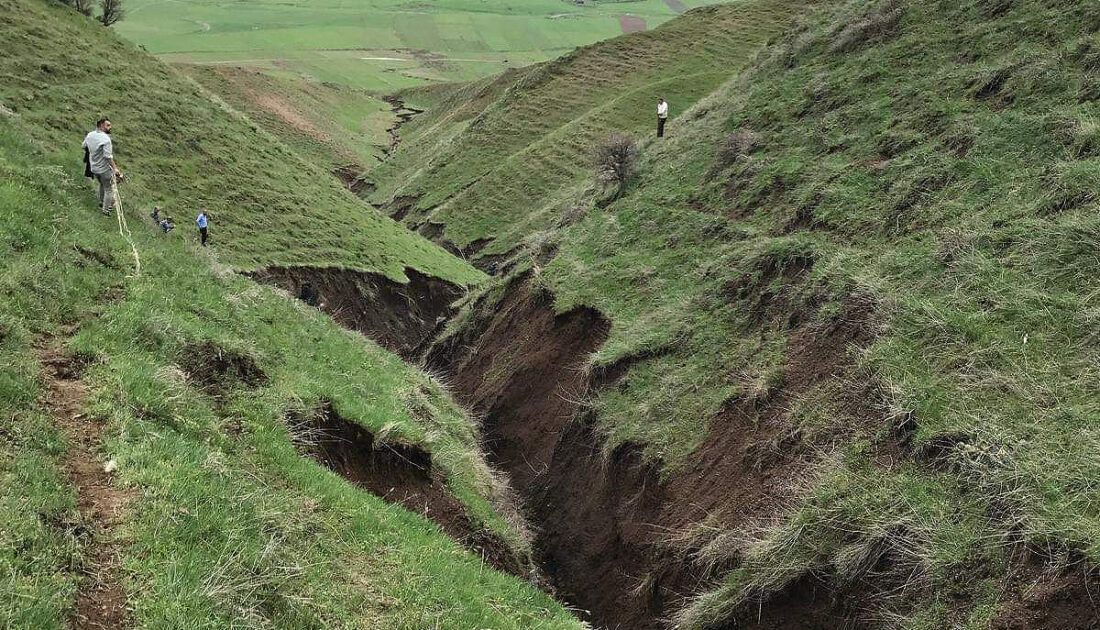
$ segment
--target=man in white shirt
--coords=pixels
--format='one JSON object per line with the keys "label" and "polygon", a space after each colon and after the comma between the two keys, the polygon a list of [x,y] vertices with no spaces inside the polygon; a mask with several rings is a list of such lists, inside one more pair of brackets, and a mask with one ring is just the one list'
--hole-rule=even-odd
{"label": "man in white shirt", "polygon": [[657,111],[657,137],[660,138],[664,136],[664,128],[668,115],[668,103],[662,98],[658,98]]}
{"label": "man in white shirt", "polygon": [[83,142],[83,146],[88,152],[89,168],[99,184],[98,196],[101,212],[109,216],[114,205],[114,191],[115,181],[123,177],[116,165],[113,156],[113,145],[109,134],[112,126],[110,120],[105,117],[97,121],[96,129],[88,133]]}

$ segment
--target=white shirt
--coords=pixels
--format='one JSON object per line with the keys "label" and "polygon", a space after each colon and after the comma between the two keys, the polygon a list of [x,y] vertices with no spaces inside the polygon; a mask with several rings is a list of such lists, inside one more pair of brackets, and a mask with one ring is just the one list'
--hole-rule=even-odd
{"label": "white shirt", "polygon": [[668,112],[668,102],[662,102],[657,105],[657,114],[659,118],[667,118]]}
{"label": "white shirt", "polygon": [[113,146],[110,136],[105,132],[95,129],[87,134],[83,142],[83,147],[88,149],[89,153],[89,162],[92,173],[101,174],[111,172],[112,168],[108,160],[113,157]]}

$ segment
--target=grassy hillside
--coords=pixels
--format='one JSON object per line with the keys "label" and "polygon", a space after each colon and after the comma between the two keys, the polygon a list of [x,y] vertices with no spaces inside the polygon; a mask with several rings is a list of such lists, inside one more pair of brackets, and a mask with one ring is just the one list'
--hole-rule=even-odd
{"label": "grassy hillside", "polygon": [[[5,63],[0,99],[10,110],[1,138],[7,242],[0,335],[5,501],[9,598],[0,609],[47,627],[81,601],[74,565],[98,566],[105,548],[125,550],[116,572],[142,623],[171,626],[199,618],[212,627],[576,627],[548,597],[484,567],[427,521],[363,493],[298,453],[312,448],[301,419],[345,416],[399,450],[427,446],[467,516],[524,553],[524,533],[476,448],[480,440],[511,473],[535,522],[536,548],[564,592],[635,628],[1091,629],[1100,615],[1091,599],[1100,547],[1097,368],[1100,177],[1100,13],[1072,0],[789,0],[750,0],[695,10],[659,29],[580,49],[556,61],[459,85],[405,91],[406,101],[430,109],[403,127],[400,148],[371,174],[377,201],[420,230],[477,256],[509,254],[501,278],[477,287],[430,353],[481,415],[482,436],[434,382],[310,311],[209,264],[185,239],[135,231],[145,272],[131,278],[129,249],[89,207],[66,164],[94,98],[137,103],[115,136],[137,165],[130,197],[181,189],[173,201],[197,204],[225,189],[219,255],[238,268],[322,261],[401,276],[406,265],[462,282],[480,275],[375,214],[243,117],[209,106],[197,89],[172,87],[179,77],[137,55],[104,86],[74,80],[81,63],[60,43],[91,31],[71,13],[33,0],[4,0],[15,18],[2,32],[18,53]],[[65,413],[102,431],[97,460],[115,459],[123,520],[106,535],[84,533],[82,495],[66,485],[81,443],[55,421]],[[613,130],[647,135],[658,90],[674,105],[668,139],[642,139],[639,166],[621,198],[608,202],[590,174],[591,145]],[[59,406],[60,379],[87,387],[87,404]],[[195,151],[223,167],[173,188],[196,168]],[[90,45],[103,52],[128,49],[96,30]],[[201,131],[182,151],[172,130]],[[124,147],[124,129],[146,144]],[[310,147],[316,162],[334,145]],[[257,192],[232,185],[256,178]]]}
{"label": "grassy hillside", "polygon": [[590,159],[593,145],[614,130],[646,135],[654,123],[656,96],[663,95],[670,101],[674,120],[669,131],[675,134],[675,117],[720,84],[761,45],[784,28],[809,3],[798,0],[753,0],[699,9],[650,32],[627,36],[581,49],[525,73],[498,98],[476,115],[450,118],[444,132],[410,138],[389,161],[371,175],[380,187],[371,200],[384,204],[398,197],[414,197],[416,202],[406,222],[442,224],[445,238],[462,248],[492,240],[480,253],[505,253],[527,236],[552,226],[591,179]]}
{"label": "grassy hillside", "polygon": [[[31,1],[6,2],[0,107],[0,533],[0,627],[14,628],[156,627],[171,628],[580,628],[578,621],[527,582],[492,569],[477,553],[522,573],[530,555],[528,535],[506,489],[485,464],[473,423],[433,379],[316,311],[234,273],[238,269],[285,262],[349,266],[403,279],[406,265],[459,283],[480,277],[474,270],[362,204],[320,167],[314,166],[237,112],[217,105],[185,78],[114,38],[110,31],[56,3]],[[126,173],[124,217],[98,214],[90,184],[80,178],[78,144],[87,125],[103,110],[113,116],[117,158]],[[212,209],[216,249],[199,248],[189,227],[193,209],[202,203]],[[144,214],[157,201],[182,225],[162,235]]]}
{"label": "grassy hillside", "polygon": [[[51,155],[68,158],[75,172],[79,167],[79,142],[100,114],[112,117],[118,162],[129,177],[122,190],[124,200],[135,212],[159,203],[181,224],[189,227],[199,207],[207,207],[213,218],[211,234],[222,261],[237,268],[250,269],[269,265],[326,264],[381,272],[395,279],[403,279],[406,265],[459,283],[474,280],[479,275],[444,252],[370,210],[332,178],[322,165],[307,161],[235,111],[215,104],[195,85],[105,29],[91,29],[86,19],[56,3],[18,0],[5,0],[2,8],[10,17],[0,28],[11,53],[0,59],[0,102],[24,119],[39,145]],[[71,46],[74,41],[82,42],[79,51]]]}
{"label": "grassy hillside", "polygon": [[[466,504],[469,516],[523,549],[523,534],[494,508],[501,489],[479,457],[471,422],[430,380],[373,344],[338,328],[330,319],[218,267],[179,231],[164,236],[132,217],[133,242],[143,266],[135,277],[130,245],[120,236],[115,219],[99,215],[86,189],[63,163],[50,162],[34,144],[36,119],[6,115],[0,122],[0,243],[4,249],[0,288],[0,515],[0,627],[56,629],[90,610],[80,603],[91,589],[113,578],[136,627],[200,628],[480,628],[579,627],[552,600],[518,579],[495,572],[451,540],[430,521],[357,488],[299,452],[313,440],[297,419],[310,417],[323,404],[373,432],[378,439],[427,446],[449,490]],[[98,492],[113,493],[118,518],[86,511],[83,472],[72,460],[88,435],[73,434],[59,413],[57,379],[77,379],[87,396],[72,409],[99,438],[89,448],[93,473],[110,460],[117,468]],[[40,361],[52,355],[66,361],[55,377]]]}
{"label": "grassy hillside", "polygon": [[358,172],[372,166],[383,158],[393,139],[387,131],[397,120],[392,111],[392,105],[361,90],[330,83],[319,83],[294,77],[280,78],[254,71],[231,67],[178,65],[179,70],[225,100],[233,107],[286,143],[302,158],[329,170],[351,166],[351,171]]}
{"label": "grassy hillside", "polygon": [[529,0],[486,3],[473,0],[450,0],[412,3],[399,0],[359,0],[355,2],[314,1],[299,5],[263,0],[251,0],[228,5],[209,2],[166,3],[153,0],[135,0],[128,4],[129,16],[117,26],[119,32],[165,60],[175,62],[248,67],[278,77],[302,77],[384,92],[441,80],[469,80],[551,58],[571,49],[622,33],[620,17],[626,14],[652,29],[688,6],[698,6],[706,2],[667,2],[660,0],[577,4],[560,0]]}
{"label": "grassy hillside", "polygon": [[[690,56],[690,39],[718,48],[691,20],[714,20],[736,30],[738,8],[782,10],[778,3],[739,4],[696,12],[651,34],[686,32],[665,67],[622,63],[637,38],[585,50],[524,77],[456,134],[446,124],[404,145],[392,163],[376,171],[381,196],[416,195],[409,219],[444,222],[444,236],[461,246],[495,237],[482,253],[502,252],[521,242],[549,264],[518,266],[556,294],[558,312],[591,305],[611,319],[610,335],[590,362],[597,386],[586,403],[610,453],[639,444],[675,489],[698,485],[722,438],[747,441],[725,457],[745,460],[749,470],[785,471],[774,480],[780,514],[735,504],[668,534],[666,546],[701,562],[721,586],[687,606],[677,618],[688,628],[737,627],[736,619],[766,627],[801,627],[783,609],[825,614],[828,603],[805,594],[821,587],[849,601],[868,627],[1089,627],[1096,615],[1079,588],[1061,602],[1051,593],[1069,568],[1098,560],[1097,467],[1096,314],[1100,154],[1096,152],[1100,22],[1093,6],[1061,0],[930,2],[856,0],[809,14],[740,73],[683,113],[671,87],[695,80],[673,58]],[[646,126],[656,77],[675,107],[670,139],[644,142],[641,167],[626,196],[601,210],[584,168],[585,141],[617,127],[602,112]],[[480,317],[493,317],[494,299],[471,300]],[[602,83],[571,74],[579,66],[604,71]],[[628,111],[606,98],[609,92],[639,99]],[[506,356],[484,371],[509,373]]]}

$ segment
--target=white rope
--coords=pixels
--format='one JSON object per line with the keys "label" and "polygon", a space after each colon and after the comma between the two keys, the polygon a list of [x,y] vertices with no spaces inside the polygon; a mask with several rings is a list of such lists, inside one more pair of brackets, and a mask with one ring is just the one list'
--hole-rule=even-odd
{"label": "white rope", "polygon": [[117,186],[117,180],[114,174],[112,173],[111,183],[113,200],[115,213],[118,221],[120,235],[126,240],[131,247],[135,263],[135,272],[130,277],[138,277],[141,273],[141,264],[140,257],[122,210],[121,198]]}

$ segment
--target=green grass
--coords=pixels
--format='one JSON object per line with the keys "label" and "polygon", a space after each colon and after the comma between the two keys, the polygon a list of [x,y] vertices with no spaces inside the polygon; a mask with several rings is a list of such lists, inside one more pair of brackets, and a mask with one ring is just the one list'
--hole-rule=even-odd
{"label": "green grass", "polygon": [[387,131],[396,121],[390,104],[363,91],[331,83],[319,83],[292,77],[282,78],[254,71],[218,66],[178,65],[178,69],[229,103],[234,108],[287,144],[300,158],[330,170],[345,166],[354,166],[356,171],[370,168],[383,159],[390,146],[391,138]]}
{"label": "green grass", "polygon": [[[0,59],[0,102],[21,116],[43,150],[79,169],[79,141],[100,114],[113,117],[117,160],[128,178],[122,189],[124,203],[139,216],[155,203],[160,205],[183,226],[190,227],[199,207],[207,207],[212,217],[211,235],[221,261],[239,269],[298,264],[330,265],[376,271],[401,281],[406,266],[458,282],[476,281],[480,275],[457,259],[373,211],[345,189],[319,164],[306,160],[236,111],[216,104],[194,84],[104,29],[96,30],[86,18],[54,2],[5,0],[3,8],[13,16],[0,27],[12,53]],[[71,41],[81,41],[79,51],[70,45]]]}
{"label": "green grass", "polygon": [[[308,409],[327,399],[344,416],[382,434],[425,445],[474,519],[494,529],[525,553],[525,537],[493,507],[501,492],[478,453],[473,424],[431,380],[371,343],[280,294],[210,264],[199,247],[176,232],[166,236],[133,218],[134,243],[144,262],[141,276],[130,276],[130,252],[113,219],[98,215],[87,187],[35,149],[26,119],[0,119],[0,245],[4,250],[0,289],[0,452],[1,523],[0,628],[61,628],[70,614],[86,537],[77,537],[75,499],[59,463],[66,443],[42,403],[42,381],[30,347],[40,339],[76,328],[67,350],[91,361],[83,377],[91,391],[85,412],[105,425],[101,457],[118,461],[117,481],[137,495],[124,514],[120,531],[123,581],[139,627],[267,628],[555,628],[580,627],[555,602],[526,583],[493,571],[447,538],[433,523],[370,495],[295,452],[286,421],[288,410]],[[255,388],[230,380],[217,396],[184,373],[181,357],[203,342],[247,354],[269,377]]]}
{"label": "green grass", "polygon": [[[593,402],[612,441],[642,440],[670,466],[688,455],[725,398],[750,395],[756,382],[783,368],[786,330],[750,319],[759,286],[744,299],[731,298],[728,289],[756,276],[764,262],[813,258],[813,270],[799,284],[776,284],[790,296],[787,311],[803,309],[822,324],[851,307],[852,300],[874,304],[884,330],[859,363],[881,388],[886,409],[867,439],[884,439],[898,419],[910,414],[918,426],[914,448],[946,435],[960,440],[945,456],[955,473],[945,479],[918,466],[891,473],[865,467],[872,445],[854,446],[850,459],[826,465],[798,511],[737,553],[747,561],[721,590],[698,601],[685,615],[690,627],[703,626],[770,592],[787,580],[812,572],[845,584],[843,540],[871,541],[898,522],[906,528],[888,541],[912,557],[932,595],[911,584],[902,615],[909,627],[944,627],[952,608],[939,599],[977,564],[999,575],[1010,530],[1035,545],[1071,548],[1096,561],[1100,535],[1095,490],[1083,481],[1098,474],[1097,439],[1090,423],[1100,412],[1090,388],[1097,366],[1091,313],[1095,312],[1097,231],[1095,185],[1100,179],[1100,161],[1089,147],[1097,105],[1091,94],[1099,25],[1073,3],[1017,2],[1005,16],[990,17],[981,3],[896,3],[905,10],[896,26],[874,30],[894,9],[857,1],[787,36],[746,73],[695,107],[689,128],[662,146],[650,144],[633,195],[560,234],[561,252],[545,273],[563,309],[577,303],[593,304],[613,318],[612,336],[595,361],[608,361],[662,347],[673,351],[635,367],[621,385]],[[732,161],[718,158],[724,135],[740,129],[760,134],[759,147]],[[985,582],[960,585],[979,609]],[[943,486],[947,495],[912,494],[907,488]],[[998,90],[982,89],[1001,73],[1008,77]],[[904,503],[883,507],[881,499],[909,495]],[[962,527],[954,541],[938,535]]]}
{"label": "green grass", "polygon": [[158,0],[131,0],[127,18],[116,26],[119,32],[167,61],[219,65],[239,65],[282,75],[291,75],[383,92],[444,80],[470,80],[557,56],[573,48],[620,34],[618,16],[626,12],[643,18],[651,28],[676,15],[662,0],[580,5],[560,0],[488,2],[473,0],[453,0],[414,3],[391,0],[316,0],[299,5],[263,0],[226,4],[202,1],[165,3]]}
{"label": "green grass", "polygon": [[[584,94],[626,94],[635,76],[606,61],[601,81],[582,82],[573,68],[595,66],[601,50],[623,51],[635,38],[598,45],[516,77],[503,88],[484,82],[438,99],[486,96],[490,103],[453,116],[446,106],[410,125],[409,153],[374,171],[381,195],[422,195],[410,218],[446,222],[445,236],[460,245],[495,237],[483,252],[558,250],[552,262],[536,269],[540,283],[555,292],[561,312],[582,304],[596,307],[612,320],[611,335],[591,361],[599,365],[635,358],[625,377],[589,401],[610,444],[644,444],[647,455],[672,475],[702,441],[711,420],[728,401],[756,401],[781,388],[800,334],[817,333],[867,307],[876,336],[864,351],[851,350],[856,373],[821,381],[799,394],[782,416],[807,449],[821,452],[785,518],[754,531],[731,532],[710,542],[714,566],[740,564],[720,588],[689,606],[681,617],[687,627],[714,627],[808,574],[842,587],[883,580],[858,561],[879,552],[897,554],[914,573],[895,598],[869,599],[874,609],[907,628],[985,627],[1000,607],[1012,545],[1021,542],[1052,551],[1054,563],[1100,558],[1100,514],[1093,480],[1100,471],[1097,396],[1096,304],[1100,159],[1096,141],[1100,61],[1097,17],[1079,2],[1022,0],[1013,3],[823,2],[709,95],[675,116],[669,139],[643,142],[640,169],[623,198],[602,209],[577,138],[589,139],[617,127],[598,116],[590,133]],[[917,426],[904,461],[895,466],[872,465],[907,417]],[[863,390],[852,379],[874,384],[873,415],[849,427],[845,393]],[[647,35],[654,38],[722,17],[700,12]],[[755,133],[756,146],[731,154],[729,136]],[[932,463],[921,449],[948,444]],[[639,123],[648,124],[649,108],[639,100]],[[805,274],[783,276],[812,260]],[[435,164],[419,159],[439,150]],[[962,593],[963,609],[947,593]]]}
{"label": "green grass", "polygon": [[[678,615],[685,628],[719,627],[800,579],[822,579],[836,589],[868,588],[860,603],[902,628],[987,627],[1003,602],[1014,549],[1022,543],[1049,551],[1051,564],[1100,559],[1097,405],[1100,166],[1100,19],[1083,3],[1060,0],[811,3],[758,0],[699,10],[655,31],[584,48],[557,61],[467,83],[403,92],[409,102],[432,109],[406,126],[401,150],[374,172],[377,202],[413,197],[408,221],[445,223],[444,237],[461,247],[493,238],[481,253],[558,251],[546,266],[523,263],[557,298],[557,309],[594,305],[613,322],[594,364],[633,361],[621,380],[588,401],[609,444],[636,443],[669,475],[689,460],[723,405],[762,401],[789,386],[796,396],[778,413],[812,461],[781,518],[731,533],[700,525],[690,551],[714,568],[736,566]],[[75,543],[50,524],[72,513],[72,495],[56,473],[59,439],[35,408],[27,343],[71,318],[86,321],[71,347],[100,358],[91,371],[94,414],[110,421],[108,448],[134,487],[160,488],[127,527],[136,550],[125,565],[141,614],[160,621],[184,610],[217,624],[424,626],[440,619],[462,626],[521,627],[535,616],[571,624],[543,595],[479,567],[423,521],[372,499],[294,454],[282,421],[285,411],[332,399],[344,415],[429,445],[449,470],[451,487],[487,522],[506,533],[469,424],[429,380],[326,321],[232,275],[212,274],[183,241],[139,232],[148,272],[126,283],[121,302],[97,303],[104,285],[121,283],[128,253],[72,190],[71,177],[22,154],[7,137],[9,266],[4,285],[5,414],[5,490],[37,481],[24,500],[0,503],[11,515],[12,548],[38,551],[2,557],[17,592],[0,609],[55,622],[72,590]],[[220,254],[238,266],[318,259],[399,274],[410,259],[450,279],[476,279],[476,274],[350,202],[321,217],[291,204],[289,218],[260,237],[230,230]],[[98,97],[111,91],[71,80],[75,69],[33,42],[81,29],[65,11],[28,2],[7,37],[29,51],[6,64],[2,99],[51,159],[89,114],[63,110],[60,93]],[[669,139],[643,141],[639,171],[622,198],[600,208],[587,157],[592,143],[611,130],[645,133],[658,88],[674,103]],[[273,380],[258,391],[237,390],[217,404],[172,368],[187,345],[207,338],[254,355]],[[851,367],[801,388],[787,374],[801,342],[862,311],[874,335],[864,348],[845,348]],[[278,148],[248,164],[267,169],[283,145],[200,105],[199,95],[167,90],[177,76],[161,71],[155,97],[177,109],[186,103],[202,131]],[[133,148],[166,182],[193,167],[162,147]],[[318,188],[284,187],[275,198],[233,197],[253,218],[286,194],[314,199]],[[73,243],[113,253],[119,270],[89,272]],[[409,399],[426,396],[438,410],[426,424],[410,417]],[[153,531],[170,535],[164,549],[147,546]],[[885,556],[896,570],[883,575],[873,561]],[[852,419],[852,394],[869,398]],[[235,560],[226,570],[211,562],[218,554]],[[137,191],[161,190],[136,178]]]}
{"label": "green grass", "polygon": [[455,113],[444,107],[438,114],[419,117],[408,126],[408,137],[393,157],[371,174],[379,187],[371,200],[383,204],[398,196],[414,196],[419,200],[405,222],[431,222],[445,225],[444,236],[462,249],[480,239],[493,239],[481,254],[505,253],[536,232],[553,227],[591,180],[592,146],[614,130],[641,136],[652,132],[657,95],[663,95],[672,103],[670,133],[675,133],[677,116],[721,83],[808,4],[799,0],[753,0],[700,9],[650,32],[626,36],[577,50],[552,62],[521,72],[502,93],[479,110],[466,107]]}

